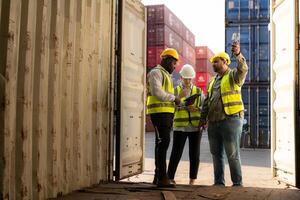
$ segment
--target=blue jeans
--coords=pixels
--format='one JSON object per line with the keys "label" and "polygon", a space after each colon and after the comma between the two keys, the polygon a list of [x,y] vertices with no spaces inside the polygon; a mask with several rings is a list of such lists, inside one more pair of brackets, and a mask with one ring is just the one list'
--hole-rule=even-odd
{"label": "blue jeans", "polygon": [[225,185],[224,174],[224,148],[226,153],[230,169],[231,179],[234,185],[242,185],[242,173],[241,169],[240,148],[240,141],[242,130],[242,119],[238,116],[233,116],[224,120],[216,122],[209,122],[208,127],[208,137],[210,146],[210,150],[213,158],[214,172],[214,183],[217,184]]}

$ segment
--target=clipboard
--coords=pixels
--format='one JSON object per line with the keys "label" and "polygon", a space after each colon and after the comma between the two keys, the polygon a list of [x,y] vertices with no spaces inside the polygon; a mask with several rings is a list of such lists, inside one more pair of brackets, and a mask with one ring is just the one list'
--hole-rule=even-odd
{"label": "clipboard", "polygon": [[189,97],[184,100],[185,106],[187,106],[192,105],[199,96],[201,96],[201,94],[195,94]]}

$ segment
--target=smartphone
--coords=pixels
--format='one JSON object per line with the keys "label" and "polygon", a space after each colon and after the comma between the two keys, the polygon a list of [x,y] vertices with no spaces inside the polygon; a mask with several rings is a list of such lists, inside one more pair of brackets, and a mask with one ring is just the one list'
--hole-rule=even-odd
{"label": "smartphone", "polygon": [[235,44],[240,42],[240,33],[234,32],[232,35],[231,41],[232,39],[232,44]]}

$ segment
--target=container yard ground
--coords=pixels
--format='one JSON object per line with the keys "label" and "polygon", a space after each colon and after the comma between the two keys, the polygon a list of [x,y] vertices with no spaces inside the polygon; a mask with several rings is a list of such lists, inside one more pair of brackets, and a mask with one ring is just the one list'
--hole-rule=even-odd
{"label": "container yard ground", "polygon": [[[180,162],[176,176],[177,187],[173,189],[159,189],[151,184],[153,177],[154,161],[153,157],[154,137],[154,133],[146,133],[145,142],[146,147],[145,170],[143,174],[130,178],[118,183],[101,184],[94,187],[75,192],[62,198],[63,199],[104,199],[108,200],[113,199],[141,199],[145,200],[156,199],[204,199],[231,199],[235,200],[242,199],[260,199],[271,200],[275,199],[290,200],[295,200],[300,199],[300,190],[287,187],[284,183],[279,184],[275,179],[272,179],[270,165],[270,149],[242,149],[241,153],[243,165],[244,188],[236,188],[230,187],[231,183],[228,165],[226,165],[225,172],[226,187],[217,187],[211,186],[213,182],[213,169],[211,156],[209,150],[207,134],[202,135],[201,147],[200,164],[198,178],[195,186],[191,186],[187,185],[188,181],[188,167],[189,169],[187,144],[183,154],[182,161]],[[172,141],[168,153],[169,158]]]}

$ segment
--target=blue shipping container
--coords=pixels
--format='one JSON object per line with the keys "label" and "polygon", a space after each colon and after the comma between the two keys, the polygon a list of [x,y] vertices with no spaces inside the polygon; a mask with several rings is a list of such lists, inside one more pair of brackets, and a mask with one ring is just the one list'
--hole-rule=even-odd
{"label": "blue shipping container", "polygon": [[[231,24],[226,27],[225,32],[226,33],[225,38],[225,42],[226,52],[231,52],[232,36],[235,32],[240,34],[240,41],[241,51],[245,58],[249,67],[249,70],[246,78],[246,82],[265,82],[270,81],[270,45],[269,41],[270,39],[270,35],[268,29],[268,24],[264,23],[260,24]],[[234,58],[230,67],[236,67],[236,62]]]}
{"label": "blue shipping container", "polygon": [[269,19],[269,0],[226,0],[225,3],[225,17],[226,21],[230,23],[232,22],[236,22],[257,21],[268,21]]}
{"label": "blue shipping container", "polygon": [[253,84],[249,85],[245,84],[242,88],[242,96],[244,104],[245,110],[245,118],[249,127],[251,142],[245,146],[252,147],[270,148],[270,90],[268,85],[255,85]]}

